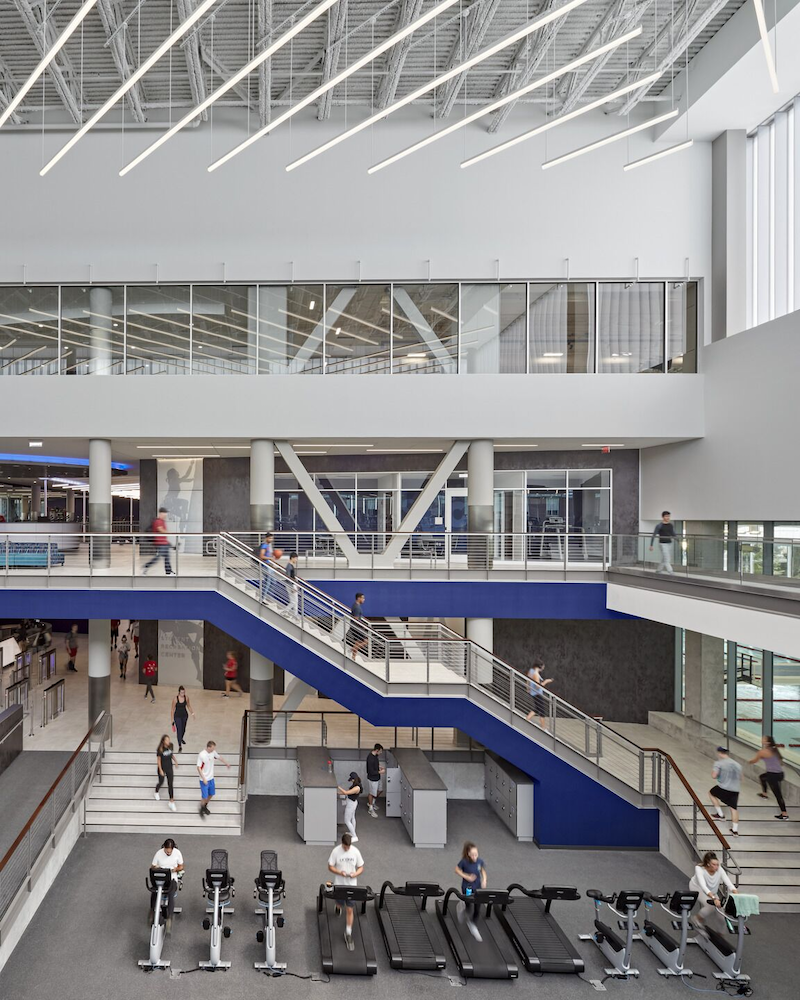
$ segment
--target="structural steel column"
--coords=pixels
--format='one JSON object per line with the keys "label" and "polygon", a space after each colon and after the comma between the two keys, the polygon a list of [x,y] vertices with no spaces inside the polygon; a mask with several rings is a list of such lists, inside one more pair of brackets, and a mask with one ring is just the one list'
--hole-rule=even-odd
{"label": "structural steel column", "polygon": [[275,526],[275,473],[274,444],[271,440],[257,439],[251,441],[250,472],[250,522],[251,530],[260,532],[271,531]]}
{"label": "structural steel column", "polygon": [[[475,440],[470,443],[467,460],[468,476],[467,480],[468,494],[468,530],[469,534],[484,533],[492,533],[494,525],[494,459],[493,442],[489,440]],[[469,568],[489,569],[492,561],[491,539],[486,540],[474,538],[469,538],[467,547]]]}
{"label": "structural steel column", "polygon": [[88,712],[89,728],[94,723],[99,714],[104,711],[110,715],[110,675],[111,655],[109,651],[110,643],[110,622],[106,620],[96,620],[90,619],[88,625],[88,679],[89,683]]}
{"label": "structural steel column", "polygon": [[[94,439],[89,441],[89,490],[88,519],[90,532],[103,533],[111,533],[111,441],[100,439]],[[93,565],[101,567],[110,565],[110,539],[92,539],[91,557]]]}
{"label": "structural steel column", "polygon": [[251,714],[250,738],[251,742],[269,744],[271,739],[273,721],[274,663],[251,648],[250,653],[250,708],[252,713],[261,713],[257,719]]}

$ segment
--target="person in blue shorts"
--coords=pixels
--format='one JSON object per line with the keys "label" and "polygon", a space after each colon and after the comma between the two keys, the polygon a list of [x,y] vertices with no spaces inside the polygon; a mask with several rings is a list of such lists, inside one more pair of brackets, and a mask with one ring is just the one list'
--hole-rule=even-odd
{"label": "person in blue shorts", "polygon": [[468,928],[473,937],[478,941],[483,940],[474,921],[474,912],[476,908],[474,903],[470,903],[469,899],[477,889],[486,888],[487,884],[487,873],[484,860],[480,857],[477,846],[471,842],[465,842],[462,852],[462,856],[454,871],[462,879],[461,890],[466,897],[468,901],[463,910],[459,912],[459,919],[466,919]]}
{"label": "person in blue shorts", "polygon": [[229,769],[231,764],[216,752],[216,745],[214,741],[208,741],[205,751],[199,752],[196,765],[199,776],[202,801],[198,814],[204,819],[210,814],[208,803],[215,793],[214,767],[216,759],[221,761]]}

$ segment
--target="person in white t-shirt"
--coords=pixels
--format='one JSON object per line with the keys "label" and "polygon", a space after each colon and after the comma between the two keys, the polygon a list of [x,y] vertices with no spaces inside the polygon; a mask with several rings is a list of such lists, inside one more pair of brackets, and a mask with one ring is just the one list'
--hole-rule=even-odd
{"label": "person in white t-shirt", "polygon": [[209,741],[205,750],[198,754],[196,765],[199,776],[202,801],[198,814],[204,819],[210,814],[208,803],[215,793],[214,766],[216,760],[220,760],[229,769],[231,764],[216,752],[216,745],[215,741]]}
{"label": "person in white t-shirt", "polygon": [[[167,933],[171,932],[171,923],[175,902],[175,898],[178,888],[176,878],[181,878],[184,870],[184,863],[182,853],[176,847],[173,839],[168,838],[156,853],[151,864],[151,869],[165,869],[172,872],[173,876],[168,895]],[[153,921],[156,894],[151,892],[151,900],[150,921]]]}
{"label": "person in white t-shirt", "polygon": [[[343,833],[341,840],[341,844],[336,846],[331,853],[328,862],[328,870],[334,874],[334,885],[356,886],[358,877],[364,872],[364,860],[358,849],[352,845],[352,836],[348,833]],[[348,950],[355,950],[352,935],[354,920],[354,901],[345,901],[346,917],[345,940]],[[337,915],[341,912],[341,908],[337,906]]]}

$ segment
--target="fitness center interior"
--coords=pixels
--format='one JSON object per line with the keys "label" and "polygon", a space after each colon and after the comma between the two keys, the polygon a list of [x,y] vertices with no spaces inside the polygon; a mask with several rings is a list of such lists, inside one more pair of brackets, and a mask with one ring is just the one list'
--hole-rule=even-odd
{"label": "fitness center interior", "polygon": [[527,989],[560,1000],[603,993],[645,998],[694,993],[796,1000],[800,973],[800,530],[796,374],[800,367],[800,1],[499,0],[4,0],[0,5],[0,175],[5,183],[0,264],[0,996],[15,1000],[168,997],[448,994],[454,987],[509,997]]}

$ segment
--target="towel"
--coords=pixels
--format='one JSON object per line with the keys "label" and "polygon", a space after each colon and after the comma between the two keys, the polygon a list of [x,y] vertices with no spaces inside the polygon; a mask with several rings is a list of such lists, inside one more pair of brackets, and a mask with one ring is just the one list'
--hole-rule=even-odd
{"label": "towel", "polygon": [[739,893],[730,895],[736,908],[737,915],[748,917],[752,915],[756,915],[760,913],[759,904],[759,897],[752,894]]}

